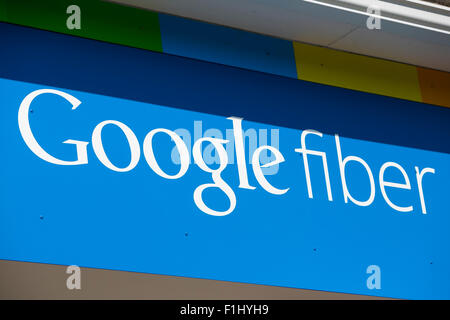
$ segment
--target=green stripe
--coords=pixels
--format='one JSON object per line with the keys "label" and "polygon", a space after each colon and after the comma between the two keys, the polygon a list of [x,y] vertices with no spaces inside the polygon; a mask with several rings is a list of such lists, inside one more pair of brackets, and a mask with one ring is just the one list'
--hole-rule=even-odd
{"label": "green stripe", "polygon": [[[0,20],[6,22],[77,36],[125,45],[155,51],[162,52],[162,47],[158,17],[157,13],[119,5],[118,4],[94,0],[0,0]],[[66,13],[67,7],[71,5],[78,5],[81,10],[81,29],[68,29],[66,25],[67,18],[71,15]]]}
{"label": "green stripe", "polygon": [[0,21],[6,21],[6,15],[5,2],[4,0],[0,0]]}

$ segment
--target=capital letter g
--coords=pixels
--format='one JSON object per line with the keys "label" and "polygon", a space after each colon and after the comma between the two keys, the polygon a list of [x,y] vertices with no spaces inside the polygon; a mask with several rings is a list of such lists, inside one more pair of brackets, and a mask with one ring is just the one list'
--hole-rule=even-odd
{"label": "capital letter g", "polygon": [[77,160],[73,161],[68,161],[57,159],[46,152],[38,143],[34,137],[29,124],[29,117],[28,119],[30,105],[33,100],[38,96],[45,93],[51,93],[62,97],[72,104],[72,110],[76,109],[82,102],[68,94],[58,90],[48,89],[40,89],[32,92],[25,97],[20,106],[18,114],[18,124],[21,135],[29,149],[40,158],[48,162],[59,165],[75,165],[86,164],[88,163],[87,152],[87,146],[88,142],[73,140],[70,139],[63,142],[63,143],[76,145]]}

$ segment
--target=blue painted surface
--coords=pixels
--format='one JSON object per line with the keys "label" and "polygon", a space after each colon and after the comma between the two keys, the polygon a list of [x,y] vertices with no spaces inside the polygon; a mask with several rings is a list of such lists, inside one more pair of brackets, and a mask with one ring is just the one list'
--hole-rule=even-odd
{"label": "blue painted surface", "polygon": [[297,78],[297,74],[293,48],[291,41],[273,38],[238,30],[164,14],[159,14],[161,37],[164,52],[166,53],[239,67],[290,77]]}
{"label": "blue painted surface", "polygon": [[[293,151],[300,146],[300,130],[279,127],[280,149],[286,160],[279,168],[279,172],[267,178],[275,187],[291,189],[284,195],[269,194],[259,186],[249,166],[249,180],[256,190],[239,189],[236,164],[229,164],[222,176],[236,193],[237,207],[231,214],[223,217],[210,216],[200,211],[193,202],[193,192],[199,185],[211,182],[211,176],[192,164],[183,178],[169,181],[155,174],[142,157],[138,165],[130,172],[122,173],[111,171],[101,164],[92,150],[92,143],[88,145],[88,164],[76,166],[59,166],[41,160],[28,149],[20,135],[17,123],[17,113],[20,102],[30,91],[49,87],[7,80],[0,80],[2,107],[0,111],[1,143],[4,152],[0,162],[0,259],[41,262],[202,278],[402,298],[450,298],[450,232],[450,215],[448,203],[450,174],[449,166],[450,156],[446,154],[346,138],[341,138],[343,156],[354,155],[361,157],[369,164],[376,181],[375,202],[367,208],[344,202],[338,167],[336,148],[333,136],[309,137],[307,143],[309,150],[319,150],[327,153],[333,197],[332,203],[327,198],[320,158],[311,156],[309,161],[314,195],[314,199],[308,199],[303,163],[299,154]],[[65,160],[75,160],[74,147],[60,143],[70,138],[89,142],[94,128],[102,120],[118,120],[129,126],[136,135],[141,145],[147,132],[155,128],[185,128],[192,131],[194,121],[203,120],[203,129],[216,128],[223,132],[231,127],[231,121],[223,117],[64,89],[83,102],[75,111],[60,97],[49,94],[40,96],[33,102],[30,123],[37,140],[51,154]],[[380,167],[385,161],[395,161],[405,169],[411,181],[412,190],[388,189],[391,200],[400,205],[414,205],[413,213],[399,213],[390,208],[382,198],[377,180]],[[130,158],[128,145],[118,128],[106,127],[102,136],[105,149],[112,162],[118,166],[126,166]],[[369,191],[368,177],[360,165],[352,164],[346,170],[347,182],[353,196],[358,199],[367,199]],[[169,138],[162,136],[155,140],[154,148],[160,167],[174,174],[179,168],[169,160],[173,144]],[[424,192],[428,214],[422,214],[414,170],[414,166],[435,168],[436,174],[424,177]],[[379,265],[382,273],[381,290],[369,290],[366,286],[366,268],[370,265]],[[205,192],[204,201],[217,210],[226,208],[229,200],[218,190]],[[276,127],[244,120],[243,129],[272,129]],[[386,172],[386,180],[402,183],[401,176],[395,170]]]}
{"label": "blue painted surface", "polygon": [[[417,103],[279,77],[130,48],[4,24],[0,24],[0,34],[4,45],[0,53],[0,77],[24,82],[0,79],[0,142],[3,150],[0,169],[0,259],[18,260],[154,273],[403,298],[450,298],[450,251],[449,168],[450,110]],[[203,128],[231,129],[231,121],[226,116],[244,117],[244,129],[279,129],[280,149],[286,160],[268,180],[276,187],[291,189],[279,197],[268,193],[259,186],[249,166],[249,179],[255,190],[239,189],[236,165],[231,163],[224,172],[224,179],[236,193],[237,205],[233,213],[222,218],[203,214],[193,202],[193,192],[198,185],[211,182],[211,176],[192,164],[184,177],[172,182],[159,177],[149,168],[142,156],[136,168],[126,173],[113,172],[102,165],[88,144],[88,164],[79,166],[57,166],[39,159],[25,145],[18,130],[17,115],[20,102],[30,91],[50,87],[60,88],[81,100],[82,104],[74,111],[59,97],[44,94],[34,102],[30,121],[39,143],[54,155],[67,160],[74,160],[74,146],[62,144],[67,139],[90,141],[93,128],[102,120],[117,119],[131,127],[141,145],[147,132],[155,128],[185,128],[192,131],[194,121],[203,120]],[[343,154],[363,157],[372,169],[376,182],[375,202],[367,208],[344,202],[333,133],[340,134]],[[314,199],[308,199],[302,158],[293,149],[300,147],[300,132],[310,128],[326,133],[323,139],[308,137],[307,148],[327,152],[333,196],[333,203],[327,200],[320,158],[309,157]],[[415,206],[412,213],[399,213],[388,206],[381,195],[378,182],[378,171],[385,161],[394,161],[403,166],[411,182],[412,190],[387,190],[394,203]],[[121,131],[106,127],[103,138],[107,154],[116,165],[125,166],[129,160],[129,150]],[[347,180],[353,196],[364,200],[369,191],[366,173],[359,165],[348,165]],[[178,169],[170,160],[171,142],[163,137],[154,142],[160,165],[173,174]],[[414,166],[435,168],[436,173],[424,177],[424,192],[428,214],[421,214]],[[368,290],[366,268],[372,264],[381,266],[381,290]],[[208,203],[224,210],[228,203],[222,192],[212,192],[206,195]],[[386,173],[387,180],[402,182],[396,170]]]}
{"label": "blue painted surface", "polygon": [[293,128],[322,128],[324,133],[333,134],[337,132],[347,137],[442,152],[450,153],[449,109],[408,101],[255,72],[158,53],[22,27],[0,23],[0,34],[3,46],[0,52],[0,77],[78,90],[224,116],[234,115],[258,122]]}

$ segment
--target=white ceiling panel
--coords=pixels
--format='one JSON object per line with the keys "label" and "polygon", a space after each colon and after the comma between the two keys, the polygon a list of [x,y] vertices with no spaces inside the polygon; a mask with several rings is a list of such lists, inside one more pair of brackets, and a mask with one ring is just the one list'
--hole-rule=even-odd
{"label": "white ceiling panel", "polygon": [[[112,0],[120,3],[146,9],[170,14],[281,38],[313,44],[356,53],[402,62],[450,72],[450,34],[446,34],[388,21],[382,20],[380,30],[369,30],[366,26],[367,16],[307,2],[302,0],[145,0]],[[441,21],[443,25],[450,24],[450,10],[442,6],[437,6],[427,9],[429,13],[441,15]],[[423,8],[423,2],[414,0],[417,4],[410,4],[416,8]],[[406,0],[389,0],[397,4],[407,3]],[[360,0],[325,0],[330,1],[354,2]],[[421,19],[420,14],[417,19]]]}

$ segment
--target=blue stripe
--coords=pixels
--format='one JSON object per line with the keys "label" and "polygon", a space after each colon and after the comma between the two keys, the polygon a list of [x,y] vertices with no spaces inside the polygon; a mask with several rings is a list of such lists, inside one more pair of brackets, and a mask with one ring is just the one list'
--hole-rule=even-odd
{"label": "blue stripe", "polygon": [[160,27],[163,50],[166,53],[212,62],[290,77],[297,78],[293,46],[291,41],[273,38],[261,35],[187,19],[164,14],[159,14]]}

